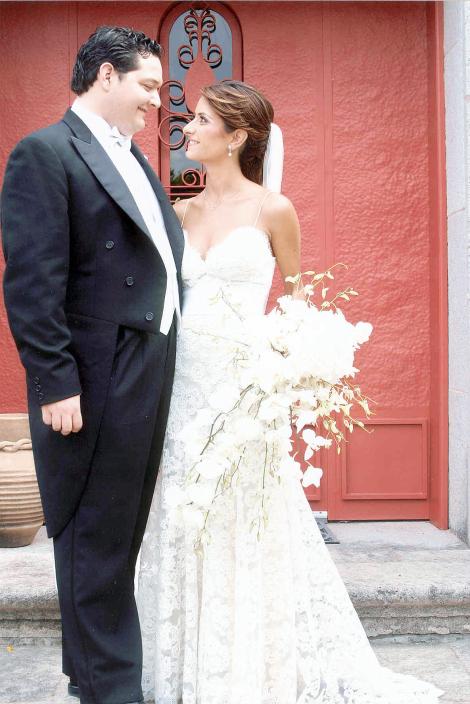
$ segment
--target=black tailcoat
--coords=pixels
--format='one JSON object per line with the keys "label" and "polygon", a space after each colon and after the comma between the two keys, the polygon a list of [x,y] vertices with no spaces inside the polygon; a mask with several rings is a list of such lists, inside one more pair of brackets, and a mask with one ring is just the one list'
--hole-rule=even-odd
{"label": "black tailcoat", "polygon": [[[17,144],[8,162],[2,195],[2,224],[5,259],[4,295],[10,324],[27,376],[29,413],[34,456],[48,532],[53,537],[63,637],[63,671],[79,683],[81,704],[123,704],[141,700],[141,639],[133,588],[135,565],[153,495],[168,414],[175,359],[175,324],[166,337],[159,331],[166,287],[166,269],[128,188],[105,151],[77,115],[69,110],[61,122],[30,135]],[[131,150],[145,172],[157,196],[177,268],[181,299],[181,264],[184,240],[179,222],[155,174],[135,144]],[[41,405],[80,394],[84,428],[78,433],[64,436],[42,423]]]}
{"label": "black tailcoat", "polygon": [[[119,325],[151,333],[159,332],[166,285],[166,270],[139,211],[125,183],[103,148],[76,114],[69,109],[62,121],[28,136],[19,143],[11,155],[6,170],[2,195],[2,228],[5,259],[4,294],[9,321],[27,376],[30,422],[35,460],[49,537],[58,534],[74,513],[86,483],[91,459],[98,437],[113,361]],[[40,405],[71,396],[82,392],[83,431],[66,437],[52,431],[41,422]],[[132,144],[132,152],[143,168],[158,198],[177,268],[181,295],[180,268],[184,242],[179,222],[158,179],[142,153]],[[146,387],[122,412],[130,418],[145,418],[147,405],[156,401],[146,398]]]}

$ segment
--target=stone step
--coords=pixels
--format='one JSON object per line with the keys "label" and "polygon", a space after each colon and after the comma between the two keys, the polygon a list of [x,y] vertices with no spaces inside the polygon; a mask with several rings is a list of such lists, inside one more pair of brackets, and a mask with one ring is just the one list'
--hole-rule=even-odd
{"label": "stone step", "polygon": [[364,627],[369,637],[409,634],[470,634],[470,549],[449,530],[439,530],[427,521],[403,521],[399,522],[378,522],[330,523],[329,527],[340,543],[329,546],[329,550],[341,575]]}
{"label": "stone step", "polygon": [[[426,522],[376,523],[329,523],[330,529],[340,542],[327,546],[344,581],[367,633],[370,637],[410,635],[451,634],[470,635],[470,549],[449,531],[439,531]],[[0,643],[9,644],[47,643],[60,638],[60,619],[55,585],[52,546],[42,529],[32,545],[24,548],[0,549]]]}
{"label": "stone step", "polygon": [[0,643],[10,643],[47,642],[51,639],[61,639],[61,629],[51,541],[47,539],[43,528],[32,545],[22,548],[0,549],[0,631]]}
{"label": "stone step", "polygon": [[368,636],[408,634],[470,634],[470,551],[438,550],[433,551],[389,549],[378,550],[361,553],[355,548],[337,550],[333,545],[330,550]]}

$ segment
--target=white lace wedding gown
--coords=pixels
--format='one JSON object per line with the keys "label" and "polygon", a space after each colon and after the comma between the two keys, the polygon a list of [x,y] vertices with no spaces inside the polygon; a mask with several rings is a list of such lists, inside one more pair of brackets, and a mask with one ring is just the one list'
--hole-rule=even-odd
{"label": "white lace wedding gown", "polygon": [[[157,485],[142,549],[137,600],[142,630],[144,657],[143,685],[145,699],[160,704],[435,704],[442,693],[432,685],[380,667],[320,533],[297,477],[272,486],[269,507],[269,522],[261,540],[247,530],[239,500],[226,501],[226,512],[211,531],[212,538],[203,558],[194,552],[194,535],[171,521],[165,495],[168,488],[182,484],[189,466],[184,447],[177,435],[226,376],[232,347],[221,331],[240,315],[264,311],[275,265],[267,235],[254,225],[234,229],[225,240],[210,249],[205,260],[187,243],[183,259],[184,299],[182,327],[179,334],[174,387],[164,449]],[[261,455],[253,458],[253,478],[258,478]],[[230,297],[230,308],[221,297],[222,291]]]}

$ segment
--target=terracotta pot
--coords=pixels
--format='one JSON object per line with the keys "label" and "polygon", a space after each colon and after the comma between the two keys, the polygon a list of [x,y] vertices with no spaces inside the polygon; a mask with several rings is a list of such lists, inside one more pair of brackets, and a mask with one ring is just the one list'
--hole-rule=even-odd
{"label": "terracotta pot", "polygon": [[0,419],[0,547],[20,547],[30,544],[44,521],[41,503],[31,447],[29,426],[27,414],[1,414]]}

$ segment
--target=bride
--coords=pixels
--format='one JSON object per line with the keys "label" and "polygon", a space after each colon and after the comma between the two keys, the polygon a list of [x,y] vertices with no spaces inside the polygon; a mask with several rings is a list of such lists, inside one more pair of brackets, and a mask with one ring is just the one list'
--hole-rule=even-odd
{"label": "bride", "polygon": [[143,685],[145,699],[160,704],[435,704],[442,692],[430,684],[380,666],[322,538],[298,478],[289,476],[269,488],[268,522],[260,540],[245,522],[241,492],[250,492],[259,475],[260,452],[248,460],[254,471],[225,501],[212,520],[210,541],[202,553],[194,551],[195,531],[171,518],[169,495],[173,487],[182,485],[191,463],[181,433],[200,409],[209,408],[211,396],[226,376],[233,352],[229,338],[221,333],[244,316],[265,310],[276,262],[284,278],[300,271],[300,234],[297,216],[290,200],[275,191],[281,184],[263,188],[263,160],[277,150],[267,149],[274,112],[269,101],[249,84],[228,80],[203,89],[194,118],[185,128],[188,158],[204,163],[207,178],[204,192],[174,206],[185,231],[186,243],[182,271],[185,293],[170,414],[156,490],[143,543],[137,598],[143,639],[144,659]]}

